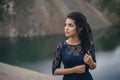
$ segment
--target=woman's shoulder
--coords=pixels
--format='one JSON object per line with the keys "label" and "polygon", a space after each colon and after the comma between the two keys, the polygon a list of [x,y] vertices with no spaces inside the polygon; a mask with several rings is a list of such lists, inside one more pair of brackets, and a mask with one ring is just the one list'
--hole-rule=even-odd
{"label": "woman's shoulder", "polygon": [[61,47],[61,48],[65,45],[65,41],[61,41],[59,42],[58,42],[57,46]]}

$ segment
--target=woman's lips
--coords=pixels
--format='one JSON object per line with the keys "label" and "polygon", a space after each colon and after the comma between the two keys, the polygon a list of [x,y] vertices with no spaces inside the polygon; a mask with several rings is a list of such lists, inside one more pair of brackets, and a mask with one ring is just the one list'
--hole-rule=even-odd
{"label": "woman's lips", "polygon": [[65,31],[65,34],[68,34],[70,32]]}

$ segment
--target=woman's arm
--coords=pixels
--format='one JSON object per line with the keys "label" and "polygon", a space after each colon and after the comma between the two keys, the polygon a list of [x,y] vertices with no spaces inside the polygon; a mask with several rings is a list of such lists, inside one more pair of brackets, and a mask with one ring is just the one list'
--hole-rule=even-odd
{"label": "woman's arm", "polygon": [[96,63],[92,60],[93,61],[89,63],[89,68],[92,70],[96,68]]}
{"label": "woman's arm", "polygon": [[58,68],[54,71],[54,75],[63,75],[75,73],[84,73],[85,71],[85,65],[78,65],[80,66],[71,67],[73,68],[68,68],[64,69]]}
{"label": "woman's arm", "polygon": [[88,67],[92,70],[95,69],[97,65],[96,62],[95,49],[95,47],[92,40],[91,42],[91,47],[89,51],[85,54],[84,58],[84,62],[90,66]]}

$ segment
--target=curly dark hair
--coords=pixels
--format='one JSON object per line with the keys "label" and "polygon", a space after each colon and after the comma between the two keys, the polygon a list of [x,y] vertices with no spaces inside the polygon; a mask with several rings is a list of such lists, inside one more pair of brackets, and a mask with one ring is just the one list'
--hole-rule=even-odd
{"label": "curly dark hair", "polygon": [[[69,14],[68,13],[67,18],[73,19],[75,22],[76,28],[79,35],[79,38],[81,41],[82,48],[84,52],[88,52],[91,46],[91,41],[93,40],[92,36],[92,32],[90,27],[85,16],[81,13],[79,12],[73,12]],[[81,27],[82,29],[80,32]]]}

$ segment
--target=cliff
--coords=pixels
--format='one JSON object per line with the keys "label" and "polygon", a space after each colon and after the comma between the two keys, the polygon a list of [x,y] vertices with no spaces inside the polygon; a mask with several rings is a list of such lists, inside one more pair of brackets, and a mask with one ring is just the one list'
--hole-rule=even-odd
{"label": "cliff", "polygon": [[111,23],[98,11],[90,5],[83,0],[23,0],[25,1],[17,0],[1,0],[0,3],[0,14],[1,12],[0,19],[0,37],[17,37],[21,36],[22,37],[26,37],[43,35],[59,34],[63,34],[64,32],[64,23],[66,15],[70,12],[75,11],[79,11],[83,13],[87,17],[88,21],[92,28],[93,29],[97,29],[109,26]]}

